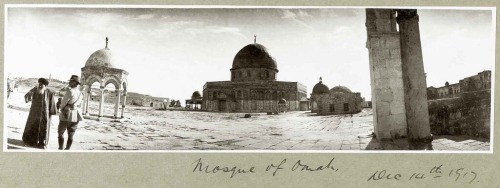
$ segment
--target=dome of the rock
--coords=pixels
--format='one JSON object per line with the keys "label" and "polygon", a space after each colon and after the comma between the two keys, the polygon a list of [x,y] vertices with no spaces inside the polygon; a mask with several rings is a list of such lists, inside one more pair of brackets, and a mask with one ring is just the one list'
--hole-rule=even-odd
{"label": "dome of the rock", "polygon": [[265,68],[270,69],[277,70],[277,66],[276,62],[272,56],[268,53],[267,48],[260,44],[254,43],[255,44],[250,44],[241,49],[235,56],[233,61],[232,70],[240,69],[245,68]]}

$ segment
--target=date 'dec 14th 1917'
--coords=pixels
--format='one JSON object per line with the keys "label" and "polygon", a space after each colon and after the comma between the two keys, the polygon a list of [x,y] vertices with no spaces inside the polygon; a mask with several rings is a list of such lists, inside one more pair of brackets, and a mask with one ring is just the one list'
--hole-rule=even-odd
{"label": "date 'dec 14th 1917'", "polygon": [[387,170],[377,170],[369,177],[367,181],[375,181],[392,180],[396,181],[405,180],[413,180],[434,179],[451,179],[457,182],[460,181],[464,181],[468,183],[475,183],[479,182],[478,178],[478,174],[474,171],[463,168],[455,168],[448,170],[444,170],[443,165],[439,165],[433,167],[428,173],[422,172],[416,172],[405,174],[407,173],[392,173]]}

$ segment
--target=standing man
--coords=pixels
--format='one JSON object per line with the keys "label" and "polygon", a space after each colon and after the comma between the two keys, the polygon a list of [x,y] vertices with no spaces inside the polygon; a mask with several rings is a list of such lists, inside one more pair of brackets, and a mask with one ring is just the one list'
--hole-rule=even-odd
{"label": "standing man", "polygon": [[57,113],[54,97],[54,93],[50,90],[47,87],[49,83],[47,79],[41,77],[38,81],[38,85],[32,89],[24,96],[26,103],[32,101],[31,105],[30,110],[23,134],[22,138],[23,142],[31,146],[36,146],[40,148],[45,149],[47,145],[49,128],[50,122],[50,116]]}
{"label": "standing man", "polygon": [[67,90],[62,100],[61,105],[61,112],[59,116],[60,120],[58,128],[58,136],[59,150],[63,150],[64,141],[64,137],[63,135],[66,130],[68,131],[68,138],[65,150],[69,150],[72,144],[74,135],[78,124],[83,118],[80,108],[81,103],[84,96],[83,96],[82,92],[78,89],[78,85],[80,85],[80,78],[76,75],[72,75],[69,81],[69,90]]}

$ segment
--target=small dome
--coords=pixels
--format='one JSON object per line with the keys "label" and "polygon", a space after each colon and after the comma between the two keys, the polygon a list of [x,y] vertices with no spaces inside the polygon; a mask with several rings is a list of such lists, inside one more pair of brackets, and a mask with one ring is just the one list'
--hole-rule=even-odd
{"label": "small dome", "polygon": [[201,94],[197,91],[193,92],[193,93],[191,97],[193,99],[201,98]]}
{"label": "small dome", "polygon": [[85,66],[99,66],[104,67],[115,68],[114,64],[113,63],[113,57],[111,53],[109,48],[104,48],[95,52],[91,55],[90,56],[86,62]]}
{"label": "small dome", "polygon": [[283,98],[279,100],[279,104],[286,104],[287,101]]}
{"label": "small dome", "polygon": [[328,93],[329,91],[328,85],[327,87],[326,85],[321,82],[323,81],[319,81],[319,83],[318,83],[313,87],[312,94],[321,94]]}
{"label": "small dome", "polygon": [[245,68],[265,68],[277,70],[277,65],[274,59],[270,55],[267,50],[267,48],[262,45],[255,43],[254,44],[250,44],[241,49],[236,55],[233,61],[232,70],[236,69]]}
{"label": "small dome", "polygon": [[340,92],[345,93],[352,93],[352,91],[348,88],[344,86],[337,86],[333,87],[330,91],[332,93]]}

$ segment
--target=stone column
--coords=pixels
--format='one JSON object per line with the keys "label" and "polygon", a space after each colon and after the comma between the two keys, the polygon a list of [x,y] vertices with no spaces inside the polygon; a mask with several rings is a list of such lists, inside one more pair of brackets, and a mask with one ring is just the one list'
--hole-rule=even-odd
{"label": "stone column", "polygon": [[89,85],[89,90],[87,91],[87,95],[85,101],[86,99],[85,106],[85,115],[86,115],[90,114],[88,113],[89,105],[91,94],[91,88]]}
{"label": "stone column", "polygon": [[117,119],[118,118],[119,108],[120,101],[121,95],[121,93],[119,89],[118,89],[114,92],[116,92],[117,100],[115,104],[114,117],[114,119]]}
{"label": "stone column", "polygon": [[416,9],[404,9],[398,10],[397,23],[399,24],[399,28],[401,47],[402,66],[405,100],[406,113],[408,132],[408,137],[410,142],[428,142],[432,141],[432,136],[430,132],[426,82],[422,53],[419,29],[419,18]]}
{"label": "stone column", "polygon": [[123,101],[122,105],[121,118],[124,118],[124,112],[126,104],[126,100],[127,92],[125,89],[123,92]]}
{"label": "stone column", "polygon": [[83,87],[82,93],[84,98],[83,99],[83,104],[82,109],[83,115],[88,115],[88,99],[90,87],[91,86],[85,85]]}
{"label": "stone column", "polygon": [[99,112],[98,117],[103,117],[104,99],[104,88],[105,88],[104,86],[100,86],[100,91],[101,95],[99,107]]}
{"label": "stone column", "polygon": [[406,114],[403,87],[401,57],[401,50],[399,34],[396,29],[395,16],[395,12],[390,9],[366,9],[366,15],[367,41],[366,46],[369,52],[369,61],[372,96],[373,122],[375,135],[378,140],[386,140],[402,138],[407,136]]}

